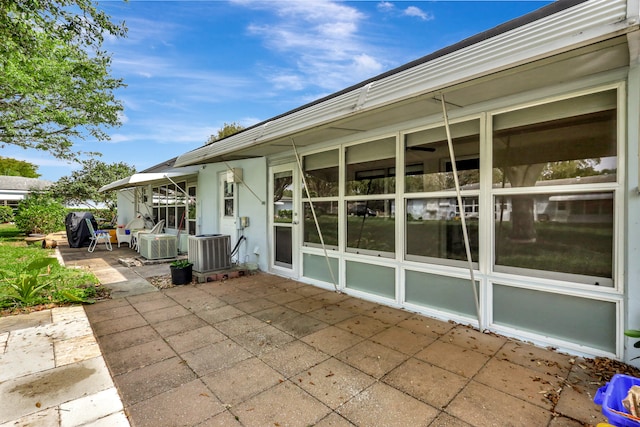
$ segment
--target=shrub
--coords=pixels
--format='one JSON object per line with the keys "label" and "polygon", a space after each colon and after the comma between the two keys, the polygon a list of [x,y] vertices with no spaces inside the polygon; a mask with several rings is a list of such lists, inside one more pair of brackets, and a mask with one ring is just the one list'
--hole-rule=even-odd
{"label": "shrub", "polygon": [[293,215],[293,210],[282,209],[277,212],[278,216],[282,218],[286,218],[291,219]]}
{"label": "shrub", "polygon": [[64,222],[66,211],[62,204],[45,193],[32,192],[23,200],[19,202],[17,214],[15,216],[15,223],[17,228],[28,234],[34,233],[41,234],[47,234],[65,229]]}
{"label": "shrub", "polygon": [[100,285],[95,275],[83,269],[62,267],[53,256],[53,251],[33,246],[17,246],[7,245],[0,241],[0,312],[7,310],[11,311],[22,307],[43,304],[52,304],[57,305],[73,303],[92,303],[96,299],[108,298],[109,290]]}
{"label": "shrub", "polygon": [[17,274],[7,270],[0,270],[1,279],[8,284],[11,293],[0,295],[0,300],[10,300],[21,305],[32,305],[42,300],[42,290],[51,285],[49,282],[39,283],[39,274],[41,270],[58,262],[56,258],[40,258],[31,262]]}
{"label": "shrub", "polygon": [[7,206],[0,206],[0,223],[7,223],[13,221],[14,217],[13,210],[11,207]]}

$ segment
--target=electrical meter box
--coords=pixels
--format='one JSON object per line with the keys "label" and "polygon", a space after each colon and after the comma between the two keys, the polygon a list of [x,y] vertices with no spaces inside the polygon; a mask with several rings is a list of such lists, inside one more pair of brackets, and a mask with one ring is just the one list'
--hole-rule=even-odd
{"label": "electrical meter box", "polygon": [[227,182],[239,183],[243,181],[243,170],[240,168],[232,168],[227,170]]}

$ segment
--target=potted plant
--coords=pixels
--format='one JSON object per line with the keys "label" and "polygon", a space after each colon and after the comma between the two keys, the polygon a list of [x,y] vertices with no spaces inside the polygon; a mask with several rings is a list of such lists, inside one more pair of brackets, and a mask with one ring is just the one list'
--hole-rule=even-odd
{"label": "potted plant", "polygon": [[170,265],[172,284],[177,285],[181,285],[191,283],[192,279],[192,270],[193,264],[186,259],[179,260],[173,261]]}

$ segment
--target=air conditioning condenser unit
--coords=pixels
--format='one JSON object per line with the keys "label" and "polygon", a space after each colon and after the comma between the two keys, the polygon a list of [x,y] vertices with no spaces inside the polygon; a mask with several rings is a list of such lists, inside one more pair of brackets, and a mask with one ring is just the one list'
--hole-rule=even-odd
{"label": "air conditioning condenser unit", "polygon": [[175,235],[165,234],[144,234],[140,233],[138,239],[140,255],[147,259],[154,260],[154,259],[175,258],[177,255],[177,239]]}
{"label": "air conditioning condenser unit", "polygon": [[212,234],[206,235],[189,236],[189,244],[188,259],[193,265],[193,271],[200,272],[205,272],[229,268],[231,267],[230,246],[230,235]]}

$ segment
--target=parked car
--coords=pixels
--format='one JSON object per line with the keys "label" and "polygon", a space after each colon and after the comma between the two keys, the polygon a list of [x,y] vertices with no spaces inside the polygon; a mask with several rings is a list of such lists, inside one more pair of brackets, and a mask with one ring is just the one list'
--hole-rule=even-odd
{"label": "parked car", "polygon": [[364,205],[356,205],[351,207],[348,211],[349,215],[364,216],[366,217],[371,216],[376,216],[377,214],[376,212]]}

